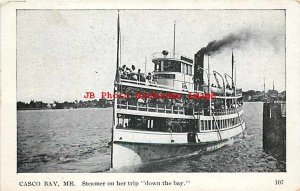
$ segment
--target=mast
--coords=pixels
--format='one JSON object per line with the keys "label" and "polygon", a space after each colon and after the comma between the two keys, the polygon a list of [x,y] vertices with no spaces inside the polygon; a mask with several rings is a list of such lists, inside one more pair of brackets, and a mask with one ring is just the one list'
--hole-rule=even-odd
{"label": "mast", "polygon": [[209,59],[209,55],[207,55],[208,57],[208,87],[209,99],[210,97],[209,102],[209,110],[211,116],[211,92],[210,77],[210,70]]}
{"label": "mast", "polygon": [[234,87],[234,61],[233,48],[232,50],[232,77],[231,75],[232,79],[232,87]]}
{"label": "mast", "polygon": [[176,25],[176,21],[174,21],[174,34],[173,47],[173,56],[175,59],[175,39]]}
{"label": "mast", "polygon": [[264,78],[264,97],[265,95],[265,76]]}
{"label": "mast", "polygon": [[[119,71],[120,65],[120,30],[120,24],[119,13],[119,9],[118,11],[117,28],[117,55],[116,70],[116,74],[114,84],[114,94],[116,94],[117,90],[117,85],[120,79],[120,73],[119,75],[120,69]],[[111,143],[111,168],[113,168],[113,149],[114,133],[114,129],[116,126],[116,120],[117,116],[116,112],[117,106],[117,97],[116,99],[114,95],[113,103],[114,101],[113,114],[113,122]]]}
{"label": "mast", "polygon": [[236,86],[237,88],[236,81],[236,64],[234,64],[234,69],[235,73],[234,78],[234,88],[235,102],[235,109],[237,105],[236,91]]}
{"label": "mast", "polygon": [[146,69],[147,71],[147,57],[145,57],[145,72],[143,73],[147,74]]}

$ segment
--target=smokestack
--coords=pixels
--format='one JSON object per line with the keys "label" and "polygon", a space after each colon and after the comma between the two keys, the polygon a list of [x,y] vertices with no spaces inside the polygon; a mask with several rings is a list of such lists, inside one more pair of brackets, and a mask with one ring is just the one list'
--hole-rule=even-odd
{"label": "smokestack", "polygon": [[203,71],[204,65],[204,59],[205,51],[203,48],[197,52],[194,57],[195,61],[194,66],[194,89],[197,90],[197,87],[204,84],[203,73],[205,72]]}

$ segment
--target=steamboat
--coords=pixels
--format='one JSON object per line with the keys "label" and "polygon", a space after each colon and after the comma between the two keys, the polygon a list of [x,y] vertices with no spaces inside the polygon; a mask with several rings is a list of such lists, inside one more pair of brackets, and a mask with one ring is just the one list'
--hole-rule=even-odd
{"label": "steamboat", "polygon": [[[134,65],[130,69],[126,65],[120,66],[120,33],[119,14],[118,16],[118,34],[117,63],[116,76],[114,84],[114,94],[127,95],[126,97],[114,97],[113,122],[111,148],[111,168],[116,169],[126,166],[133,166],[153,161],[185,155],[195,152],[203,152],[212,151],[220,148],[230,142],[236,137],[241,136],[246,127],[243,115],[242,91],[236,87],[235,68],[235,63],[233,53],[232,54],[232,72],[231,76],[227,74],[222,75],[216,71],[211,71],[209,63],[209,57],[202,49],[195,54],[192,58],[175,53],[175,23],[174,26],[174,37],[173,54],[165,50],[160,53],[156,53],[152,55],[153,72],[149,73],[142,73],[139,69],[136,73]],[[204,68],[204,63],[207,59],[207,69]],[[217,84],[210,83],[214,79]]]}

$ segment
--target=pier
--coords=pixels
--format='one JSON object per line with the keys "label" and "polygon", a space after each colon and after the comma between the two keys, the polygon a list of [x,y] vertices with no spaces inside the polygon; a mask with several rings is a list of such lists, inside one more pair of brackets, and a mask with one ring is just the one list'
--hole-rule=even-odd
{"label": "pier", "polygon": [[286,103],[284,102],[275,102],[271,103],[264,103],[263,108],[263,148],[266,153],[270,154],[278,160],[281,161],[285,161],[286,159]]}

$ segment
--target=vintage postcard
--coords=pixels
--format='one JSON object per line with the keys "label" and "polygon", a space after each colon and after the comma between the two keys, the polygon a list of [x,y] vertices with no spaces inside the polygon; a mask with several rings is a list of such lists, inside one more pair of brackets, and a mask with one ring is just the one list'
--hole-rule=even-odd
{"label": "vintage postcard", "polygon": [[1,4],[1,190],[254,190],[300,190],[299,159],[300,140],[297,117],[299,104],[297,96],[298,90],[299,59],[300,5],[298,1],[250,1],[232,1],[224,3],[209,1],[190,1],[185,3],[177,1],[156,2],[118,1],[109,3],[104,1],[90,2],[63,1],[53,2],[9,1]]}

